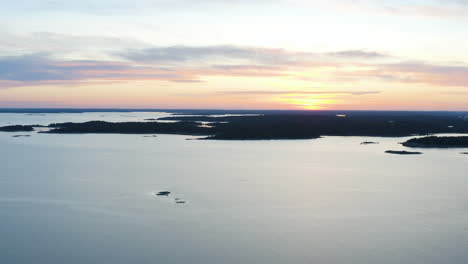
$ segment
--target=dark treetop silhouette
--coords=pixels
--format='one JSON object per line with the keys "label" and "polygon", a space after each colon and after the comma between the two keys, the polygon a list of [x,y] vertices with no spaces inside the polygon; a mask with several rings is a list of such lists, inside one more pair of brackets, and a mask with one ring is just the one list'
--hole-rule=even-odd
{"label": "dark treetop silhouette", "polygon": [[[207,139],[240,140],[281,139],[302,139],[317,138],[323,135],[344,136],[378,136],[395,137],[417,135],[427,135],[437,133],[468,133],[468,126],[467,113],[459,112],[391,112],[356,111],[234,111],[185,110],[179,111],[173,116],[145,122],[115,122],[94,121],[82,123],[58,123],[49,125],[50,130],[42,133],[111,133],[134,134],[177,134],[203,136]],[[257,114],[255,115],[233,116],[211,116],[215,114],[234,114]],[[23,126],[24,130],[15,131],[29,131],[33,126]],[[7,131],[11,130],[11,126],[0,128],[0,130]],[[210,122],[208,126],[202,126],[200,122]],[[184,116],[180,114],[190,114],[194,116]]]}

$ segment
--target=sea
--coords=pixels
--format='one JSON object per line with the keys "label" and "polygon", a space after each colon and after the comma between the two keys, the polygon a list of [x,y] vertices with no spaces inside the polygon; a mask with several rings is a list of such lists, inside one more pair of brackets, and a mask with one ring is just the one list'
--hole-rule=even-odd
{"label": "sea", "polygon": [[[340,137],[330,136],[307,140],[224,141],[200,140],[196,137],[177,135],[158,135],[154,136],[110,134],[50,134],[31,132],[12,133],[0,132],[0,264],[32,263],[39,264],[143,264],[147,263],[234,264],[246,263],[267,264],[367,264],[417,264],[468,264],[468,155],[463,155],[468,149],[409,149],[399,144],[409,138]],[[0,113],[0,126],[20,124],[47,124],[61,122],[83,122],[92,120],[117,121],[140,121],[172,115],[160,112],[87,112],[83,113],[50,113],[44,114]],[[387,155],[386,150],[422,151],[422,155]],[[157,196],[160,191],[170,191],[169,196]],[[380,144],[360,145],[365,141],[374,141]]]}

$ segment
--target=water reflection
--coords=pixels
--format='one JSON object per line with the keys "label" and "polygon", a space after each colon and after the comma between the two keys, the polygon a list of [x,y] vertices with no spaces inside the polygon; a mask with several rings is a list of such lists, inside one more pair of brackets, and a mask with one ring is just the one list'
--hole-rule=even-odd
{"label": "water reflection", "polygon": [[[441,149],[424,149],[424,155],[410,156],[387,155],[384,151],[390,149],[406,149],[398,144],[403,138],[324,137],[320,139],[284,141],[186,141],[187,136],[159,135],[152,140],[138,135],[66,135],[34,134],[26,138],[13,138],[9,133],[0,133],[0,231],[3,238],[0,242],[0,263],[340,263],[465,263],[468,259],[468,187],[466,183],[467,159],[459,150]],[[55,122],[95,120],[103,115],[110,121],[141,120],[158,117],[153,113],[131,113],[132,117],[123,117],[118,113],[86,113],[37,116],[0,114],[0,123],[46,124]],[[159,198],[153,193],[166,190],[173,196]],[[187,204],[176,204],[175,198],[183,199]],[[366,141],[380,144],[360,145]]]}

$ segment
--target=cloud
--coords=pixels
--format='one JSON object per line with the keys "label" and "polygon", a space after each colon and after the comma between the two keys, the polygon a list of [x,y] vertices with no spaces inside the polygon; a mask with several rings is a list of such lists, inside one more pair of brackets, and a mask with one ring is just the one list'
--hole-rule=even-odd
{"label": "cloud", "polygon": [[32,0],[17,0],[5,2],[3,5],[10,10],[31,10],[45,12],[57,11],[66,12],[79,12],[105,14],[113,14],[114,12],[125,13],[140,11],[168,10],[173,9],[184,10],[198,8],[236,6],[243,4],[247,7],[257,4],[286,3],[290,0],[201,0],[197,1],[189,0],[140,0],[133,2],[126,0],[83,0],[79,1],[69,0],[46,0],[42,1]]}
{"label": "cloud", "polygon": [[159,14],[163,12],[179,13],[184,11],[195,12],[217,11],[222,10],[236,11],[249,10],[256,8],[266,9],[272,7],[281,7],[285,10],[296,8],[312,8],[330,10],[334,12],[351,13],[381,14],[403,16],[419,16],[442,17],[465,19],[468,5],[466,0],[410,0],[406,1],[398,0],[331,0],[325,1],[303,0],[200,0],[196,1],[190,0],[140,0],[136,3],[125,0],[83,0],[79,1],[67,0],[49,0],[45,1],[29,0],[15,0],[2,2],[2,9],[9,10],[13,12],[30,12],[36,14],[43,12],[47,13],[51,12],[95,14],[102,16],[113,16],[117,14]]}
{"label": "cloud", "polygon": [[333,91],[335,90],[329,91],[303,91],[299,90],[291,91],[277,91],[257,90],[253,90],[251,91],[226,91],[218,92],[219,94],[236,95],[289,95],[293,94],[316,95],[320,94],[329,95],[336,95],[340,94],[343,95],[361,95],[378,94],[382,92],[380,91]]}
{"label": "cloud", "polygon": [[331,56],[341,57],[348,58],[360,58],[369,59],[380,58],[384,58],[388,57],[388,55],[381,53],[372,51],[354,50],[345,50],[347,51],[343,51],[328,53]]}
{"label": "cloud", "polygon": [[214,46],[180,46],[156,47],[145,49],[130,49],[123,52],[117,52],[115,55],[130,61],[140,62],[161,63],[180,63],[192,62],[226,61],[224,60],[234,61],[253,62],[270,64],[289,64],[299,60],[300,56],[302,60],[316,56],[312,53],[306,53],[290,52],[282,49],[247,47],[227,45],[216,45]]}
{"label": "cloud", "polygon": [[69,107],[70,105],[54,101],[41,101],[21,100],[0,100],[0,107],[3,108],[23,108],[27,107],[38,108],[62,107]]}
{"label": "cloud", "polygon": [[198,80],[182,79],[176,79],[171,81],[174,81],[172,82],[187,83],[198,83],[203,82],[202,80]]}
{"label": "cloud", "polygon": [[284,76],[288,76],[288,73],[286,73],[287,67],[275,66],[250,65],[249,65],[216,65],[206,68],[198,70],[198,73],[194,72],[193,74],[202,74],[214,76],[225,76],[248,77],[267,77]]}
{"label": "cloud", "polygon": [[[435,64],[427,62],[404,61],[389,63],[385,54],[360,50],[353,50],[324,53],[301,52],[279,49],[234,46],[207,46],[201,47],[179,46],[161,47],[118,52],[121,57],[113,60],[74,60],[60,59],[47,53],[37,53],[25,55],[0,57],[0,88],[22,86],[87,82],[109,82],[139,80],[157,80],[191,84],[204,81],[203,76],[258,77],[285,77],[305,81],[350,82],[374,79],[381,81],[408,84],[418,83],[441,87],[448,86],[468,87],[468,66],[461,64]],[[392,57],[392,61],[398,61],[398,57]]]}
{"label": "cloud", "polygon": [[102,61],[63,61],[50,59],[44,54],[31,54],[29,55],[0,57],[0,87],[14,87],[19,86],[72,83],[89,80],[114,82],[120,80],[136,80],[145,79],[175,81],[180,82],[190,80],[195,81],[195,77],[186,75],[182,72],[160,67],[144,67],[120,62]]}
{"label": "cloud", "polygon": [[446,92],[441,92],[441,94],[452,95],[459,95],[466,96],[468,95],[468,91],[444,91]]}
{"label": "cloud", "polygon": [[246,77],[259,76],[278,76],[283,75],[281,67],[277,67],[254,65],[209,65],[209,61],[205,65],[188,63],[175,65],[169,61],[175,59],[172,57],[168,58],[166,62],[160,62],[144,63],[137,61],[124,62],[120,61],[67,60],[54,59],[49,55],[45,53],[38,53],[25,55],[0,57],[0,88],[37,85],[73,84],[78,82],[103,81],[109,82],[135,80],[159,80],[176,82],[181,83],[191,83],[202,82],[201,76],[242,76]]}
{"label": "cloud", "polygon": [[274,71],[280,68],[291,67],[335,67],[340,63],[352,59],[356,62],[361,61],[366,62],[371,60],[386,59],[391,56],[376,51],[350,50],[331,52],[302,52],[283,49],[226,45],[200,46],[184,46],[155,47],[144,49],[131,49],[114,53],[118,58],[136,63],[147,64],[161,64],[193,66],[198,66],[202,65],[211,67],[219,70],[232,71],[244,69],[263,71]]}
{"label": "cloud", "polygon": [[406,1],[397,1],[389,0],[385,1],[373,0],[369,0],[360,2],[365,5],[366,5],[367,9],[373,10],[378,12],[385,13],[390,15],[411,16],[433,17],[448,18],[466,19],[467,9],[467,1],[463,0],[434,0],[420,1],[416,0]]}
{"label": "cloud", "polygon": [[127,38],[111,37],[88,35],[82,35],[64,34],[48,32],[34,32],[25,34],[21,34],[4,29],[0,27],[0,54],[18,55],[27,54],[35,54],[39,53],[46,54],[53,54],[54,57],[63,57],[68,58],[73,57],[90,58],[97,59],[95,58],[110,59],[109,51],[126,49],[127,47],[142,48],[148,48],[150,45],[142,41]]}
{"label": "cloud", "polygon": [[69,70],[64,67],[59,67],[52,64],[40,54],[35,54],[31,55],[3,57],[0,61],[0,79],[11,81],[33,81],[56,80],[69,80],[74,79]]}
{"label": "cloud", "polygon": [[452,65],[442,65],[422,63],[398,63],[400,64],[387,65],[383,67],[384,69],[392,72],[396,72],[405,77],[406,82],[415,82],[433,84],[441,86],[459,86],[468,87],[468,66]]}
{"label": "cloud", "polygon": [[404,83],[410,84],[415,83],[425,84],[442,87],[468,87],[468,66],[456,64],[452,65],[444,64],[433,64],[425,62],[398,62],[400,63],[384,64],[380,64],[372,65],[372,69],[366,70],[358,70],[353,72],[341,73],[337,73],[338,76],[346,76],[352,78],[356,78],[371,77],[381,79],[385,81]]}
{"label": "cloud", "polygon": [[32,55],[12,56],[4,57],[0,58],[0,79],[10,81],[23,81],[28,82],[54,80],[55,81],[71,80],[84,79],[91,74],[91,70],[96,73],[122,70],[127,68],[126,66],[116,63],[105,63],[89,61],[62,62],[50,60],[44,54],[30,54]]}

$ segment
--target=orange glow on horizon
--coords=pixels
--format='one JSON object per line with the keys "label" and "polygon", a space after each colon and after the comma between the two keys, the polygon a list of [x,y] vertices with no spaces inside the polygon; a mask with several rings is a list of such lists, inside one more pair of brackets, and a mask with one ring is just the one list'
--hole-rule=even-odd
{"label": "orange glow on horizon", "polygon": [[333,99],[334,96],[330,94],[319,94],[315,95],[305,94],[288,94],[283,97],[277,98],[273,100],[277,101],[282,102],[292,106],[307,110],[323,110],[328,108],[327,105],[332,105],[337,103],[337,99]]}

